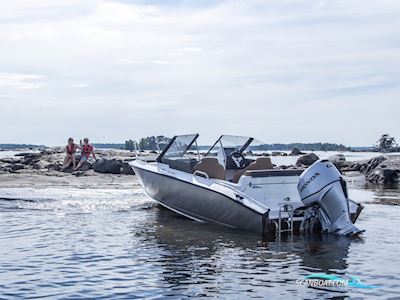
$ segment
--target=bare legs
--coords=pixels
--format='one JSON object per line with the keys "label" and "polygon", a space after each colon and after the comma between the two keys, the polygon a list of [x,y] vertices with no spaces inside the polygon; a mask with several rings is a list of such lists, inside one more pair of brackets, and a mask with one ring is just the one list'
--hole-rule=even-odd
{"label": "bare legs", "polygon": [[63,171],[71,165],[72,162],[73,168],[74,170],[76,165],[76,160],[74,155],[67,155],[64,160],[63,167],[62,166],[62,171]]}
{"label": "bare legs", "polygon": [[74,169],[74,171],[78,170],[86,161],[87,160],[81,159],[78,164]]}
{"label": "bare legs", "polygon": [[64,160],[63,167],[62,166],[62,171],[64,171],[71,163],[71,156],[69,155],[67,155]]}
{"label": "bare legs", "polygon": [[76,160],[75,155],[72,155],[71,160],[72,160],[73,168],[74,170],[76,166]]}

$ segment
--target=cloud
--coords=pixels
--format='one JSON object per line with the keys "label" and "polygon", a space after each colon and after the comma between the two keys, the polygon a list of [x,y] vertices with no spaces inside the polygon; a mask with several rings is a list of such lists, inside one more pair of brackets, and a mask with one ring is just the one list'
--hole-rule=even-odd
{"label": "cloud", "polygon": [[3,89],[7,89],[7,88],[24,90],[27,89],[37,89],[45,87],[47,85],[44,81],[44,76],[42,75],[29,74],[7,73],[0,73],[0,88]]}
{"label": "cloud", "polygon": [[[13,119],[0,117],[0,126],[8,129],[1,138],[5,141],[27,138],[26,126],[37,129],[25,142],[60,143],[64,141],[63,134],[82,131],[80,119],[90,119],[91,125],[84,128],[92,138],[106,136],[113,142],[150,134],[174,134],[183,131],[198,131],[209,140],[222,132],[253,135],[268,142],[315,141],[326,140],[360,145],[373,143],[381,130],[400,138],[400,129],[392,112],[399,108],[400,56],[398,36],[400,32],[399,3],[391,0],[357,2],[352,0],[326,1],[200,1],[70,1],[52,0],[30,1],[6,1],[0,15],[0,94],[8,96],[0,98],[3,114],[10,114],[16,108],[10,99],[18,99],[18,112],[28,125],[15,126]],[[54,121],[51,130],[46,127],[46,118]],[[363,124],[362,134],[352,131]]]}

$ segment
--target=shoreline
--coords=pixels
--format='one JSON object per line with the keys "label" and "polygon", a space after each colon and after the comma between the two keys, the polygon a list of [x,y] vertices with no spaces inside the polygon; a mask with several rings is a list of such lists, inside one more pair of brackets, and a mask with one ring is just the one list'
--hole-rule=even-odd
{"label": "shoreline", "polygon": [[[63,188],[96,189],[106,188],[117,189],[128,189],[141,186],[128,162],[136,159],[136,153],[124,150],[96,150],[97,160],[88,163],[83,170],[72,172],[61,172],[61,164],[65,156],[63,148],[47,148],[41,151],[20,152],[16,155],[4,157],[0,157],[0,188],[35,188],[39,189],[55,187]],[[378,156],[368,159],[349,161],[342,161],[343,155],[337,154],[328,158],[335,163],[344,176],[360,184],[364,182],[381,185],[397,183],[400,176],[400,155],[391,154]],[[274,152],[270,157],[277,160],[275,164],[277,168],[286,169],[299,169],[306,168],[319,158],[315,153],[286,154],[279,156],[281,152]],[[153,158],[154,153],[142,153],[141,157]],[[255,152],[252,156],[260,156],[261,154]]]}

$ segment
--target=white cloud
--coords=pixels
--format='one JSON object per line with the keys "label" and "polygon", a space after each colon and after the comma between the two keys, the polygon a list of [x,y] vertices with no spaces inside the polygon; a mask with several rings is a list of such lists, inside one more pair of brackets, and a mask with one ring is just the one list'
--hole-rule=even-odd
{"label": "white cloud", "polygon": [[[230,1],[198,5],[160,2],[152,5],[112,1],[63,1],[59,0],[21,1],[5,0],[0,16],[0,88],[2,112],[7,115],[15,108],[9,99],[19,99],[19,113],[36,132],[29,135],[30,142],[61,143],[68,128],[81,132],[80,118],[90,119],[92,125],[84,128],[92,138],[107,136],[112,142],[149,134],[172,134],[184,131],[198,131],[210,139],[223,132],[254,135],[269,142],[325,140],[354,144],[369,144],[374,142],[378,131],[388,132],[400,139],[400,129],[392,112],[399,108],[400,56],[398,37],[400,32],[399,5],[397,1],[348,1]],[[2,141],[22,140],[27,137],[24,125],[15,126],[13,119],[0,118],[0,126],[7,129]],[[55,118],[51,131],[42,120]],[[363,134],[353,131],[363,124]],[[76,129],[70,118],[76,118]]]}

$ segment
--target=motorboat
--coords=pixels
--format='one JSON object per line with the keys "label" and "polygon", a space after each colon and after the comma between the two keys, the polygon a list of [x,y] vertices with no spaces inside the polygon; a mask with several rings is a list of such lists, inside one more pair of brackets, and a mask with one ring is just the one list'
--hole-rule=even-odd
{"label": "motorboat", "polygon": [[269,157],[260,155],[263,143],[251,137],[221,135],[205,154],[200,152],[197,142],[199,134],[175,135],[161,152],[155,161],[135,160],[130,163],[146,193],[164,207],[183,216],[199,222],[206,222],[243,230],[267,236],[280,236],[285,233],[305,231],[311,232],[320,231],[333,234],[351,236],[362,232],[354,224],[364,206],[349,199],[346,184],[339,170],[328,160],[319,160],[307,168],[299,169],[281,169],[274,166]]}

